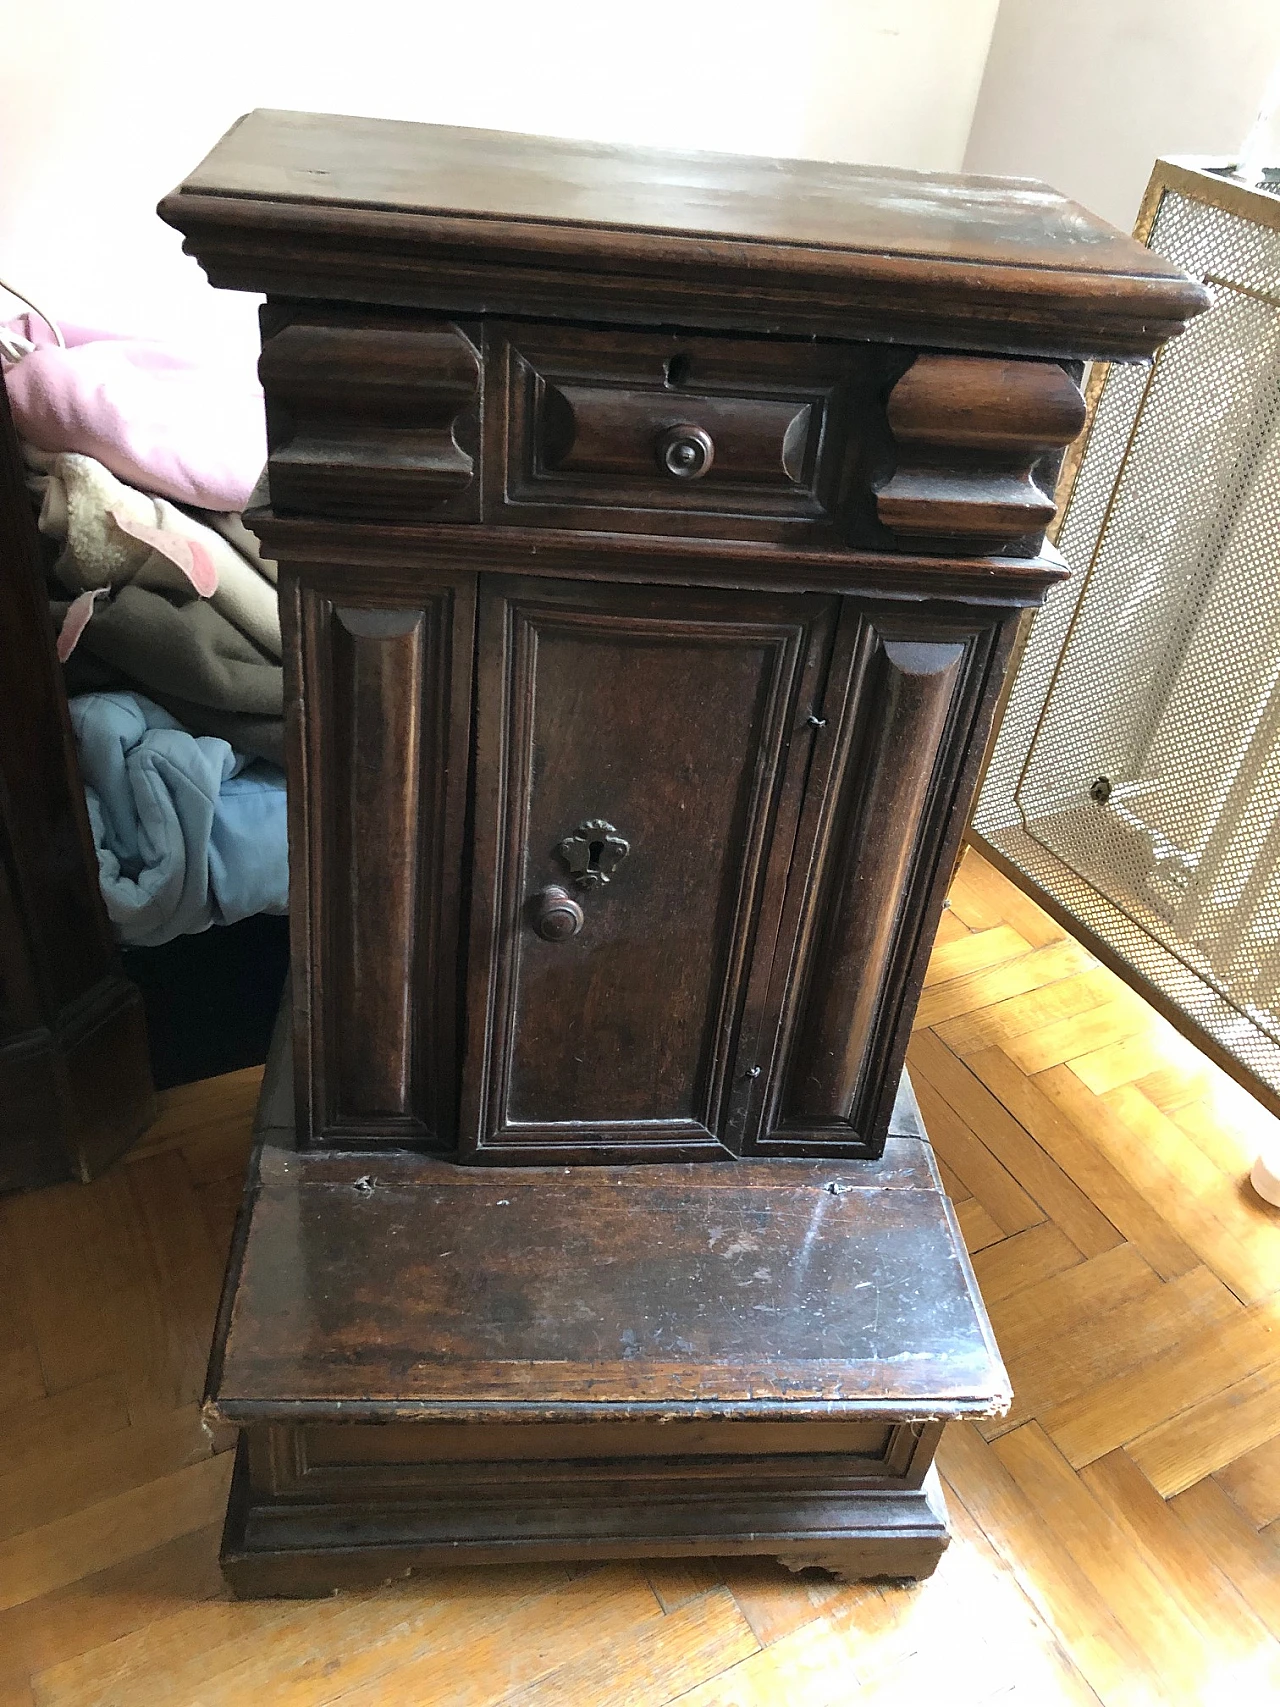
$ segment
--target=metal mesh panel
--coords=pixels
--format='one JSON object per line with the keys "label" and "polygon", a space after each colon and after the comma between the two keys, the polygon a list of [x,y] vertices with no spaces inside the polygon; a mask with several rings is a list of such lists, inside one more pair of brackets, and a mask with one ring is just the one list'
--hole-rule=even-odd
{"label": "metal mesh panel", "polygon": [[1032,631],[983,786],[974,825],[977,835],[1028,879],[1258,1082],[1273,1103],[1280,1095],[1280,231],[1186,194],[1166,191],[1156,212],[1150,246],[1208,282],[1214,305],[1146,369],[1113,366],[1107,373],[1058,543],[1074,576],[1053,592]]}

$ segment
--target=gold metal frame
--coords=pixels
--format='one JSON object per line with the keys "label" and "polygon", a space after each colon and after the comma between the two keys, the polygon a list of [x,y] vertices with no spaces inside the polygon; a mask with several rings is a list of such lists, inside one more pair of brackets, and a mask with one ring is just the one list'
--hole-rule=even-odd
{"label": "gold metal frame", "polygon": [[[1170,191],[1280,231],[1280,196],[1251,187],[1230,176],[1233,163],[1229,157],[1177,156],[1157,159],[1145,190],[1133,228],[1134,239],[1147,245],[1164,195]],[[1057,512],[1048,537],[1056,542],[1063,528],[1080,465],[1088,444],[1099,399],[1111,364],[1101,361],[1091,366],[1085,387],[1086,417],[1082,432],[1067,451],[1056,490]]]}
{"label": "gold metal frame", "polygon": [[[1274,1114],[1280,1117],[1280,1095],[1228,1052],[1214,1035],[1195,1021],[1162,990],[1125,961],[1106,941],[1035,884],[1034,880],[970,825],[964,840],[1073,935],[1102,963],[1124,980],[1216,1064]],[[1134,238],[1147,245],[1164,195],[1171,192],[1280,232],[1280,195],[1253,187],[1232,176],[1234,163],[1229,157],[1177,156],[1157,159],[1140,205],[1133,231]],[[1057,514],[1047,536],[1055,543],[1062,533],[1111,363],[1101,362],[1092,365],[1085,386],[1086,418],[1081,434],[1067,452],[1057,486]],[[994,748],[1015,673],[1030,631],[1030,612],[1017,642],[980,773],[979,794]],[[1263,299],[1280,308],[1273,297]],[[1226,284],[1210,276],[1209,282]]]}

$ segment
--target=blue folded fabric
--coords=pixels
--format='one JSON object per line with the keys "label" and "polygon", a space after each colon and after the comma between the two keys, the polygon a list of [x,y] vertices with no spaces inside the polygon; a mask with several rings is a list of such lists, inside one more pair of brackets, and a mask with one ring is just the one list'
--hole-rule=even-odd
{"label": "blue folded fabric", "polygon": [[113,691],[76,696],[69,703],[98,861],[100,883],[109,916],[122,942],[132,946],[157,946],[176,937],[264,912],[287,913],[288,881],[285,778],[277,766],[240,755],[221,739],[190,734],[169,713],[136,692]]}

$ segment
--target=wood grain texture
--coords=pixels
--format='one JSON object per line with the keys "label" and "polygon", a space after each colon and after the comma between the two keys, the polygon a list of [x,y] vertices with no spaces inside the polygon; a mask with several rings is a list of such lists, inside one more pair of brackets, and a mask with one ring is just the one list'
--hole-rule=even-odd
{"label": "wood grain texture", "polygon": [[[239,1305],[211,1372],[213,1409],[234,1422],[417,1418],[438,1423],[511,1419],[622,1422],[651,1414],[764,1421],[900,1413],[926,1398],[942,1415],[1000,1406],[1003,1379],[933,1177],[918,1157],[919,1140],[894,1140],[870,1179],[825,1163],[663,1164],[641,1169],[590,1169],[575,1177],[574,1192],[548,1190],[556,1174],[533,1169],[474,1172],[443,1162],[387,1154],[371,1171],[368,1156],[263,1153],[252,1228],[238,1281]],[[911,1301],[910,1274],[928,1275],[931,1309],[917,1313]],[[589,1301],[575,1291],[584,1272],[596,1276]],[[515,1303],[532,1285],[536,1312]],[[341,1287],[328,1278],[346,1265]]]}
{"label": "wood grain texture", "polygon": [[1280,1430],[1270,1439],[1236,1457],[1215,1474],[1216,1481],[1257,1528],[1263,1528],[1280,1518]]}
{"label": "wood grain texture", "polygon": [[913,1063],[948,1103],[965,1119],[972,1130],[982,1132],[984,1143],[1030,1191],[1041,1208],[1060,1226],[1087,1257],[1120,1244],[1122,1235],[1072,1179],[1028,1133],[1027,1128],[986,1085],[979,1075],[926,1032],[917,1034],[910,1052]]}
{"label": "wood grain texture", "polygon": [[1280,1357],[1222,1390],[1202,1399],[1135,1438],[1126,1450],[1155,1489],[1165,1498],[1182,1491],[1236,1459],[1266,1446],[1276,1435],[1277,1401],[1280,1396]]}
{"label": "wood grain texture", "polygon": [[[841,864],[826,880],[830,890],[820,921],[813,928],[819,940],[780,1115],[782,1123],[815,1128],[853,1122],[853,1113],[897,919],[894,901],[907,883],[908,869],[920,835],[937,756],[965,663],[966,645],[958,640],[929,641],[880,636],[867,694],[874,710],[862,750],[849,768],[859,774],[858,799],[846,802],[844,815],[831,832]],[[892,841],[881,836],[882,826],[893,823],[898,831]]]}
{"label": "wood grain texture", "polygon": [[1280,1637],[1280,1572],[1277,1568],[1277,1551],[1274,1540],[1262,1536],[1212,1478],[1201,1481],[1169,1502],[1169,1507],[1264,1623],[1274,1637]]}
{"label": "wood grain texture", "polygon": [[[950,839],[968,802],[1010,630],[956,619],[949,611],[909,618],[850,600],[845,603],[814,745],[811,777],[792,857],[793,872],[766,990],[754,1023],[760,1071],[747,1085],[757,1130],[749,1119],[747,1149],[760,1154],[876,1154],[902,1059],[951,862]],[[896,826],[892,838],[880,832],[888,821]]]}
{"label": "wood grain texture", "polygon": [[[1172,1350],[1197,1329],[1230,1322],[1238,1312],[1238,1303],[1217,1278],[1201,1266],[1165,1284],[1153,1285],[1151,1268],[1127,1261],[1119,1278],[1110,1259],[1136,1256],[1136,1247],[1125,1245],[992,1305],[1000,1336],[1020,1370],[1014,1405],[1007,1417],[979,1425],[989,1439],[1033,1415],[1043,1419],[1060,1407],[1115,1380],[1119,1391],[1130,1373]],[[1047,1285],[1072,1298],[1070,1321],[1051,1333],[1040,1321],[1020,1321],[1006,1306],[1015,1302],[1029,1303]]]}
{"label": "wood grain texture", "polygon": [[[236,1707],[272,1689],[298,1707],[324,1707],[359,1690],[370,1703],[452,1694],[479,1707],[532,1694],[612,1704],[626,1688],[666,1705],[677,1691],[697,1707],[912,1699],[1027,1702],[1030,1707],[1145,1707],[1183,1698],[1189,1681],[1203,1701],[1267,1699],[1280,1622],[1280,1557],[1275,1533],[1258,1527],[1269,1513],[1268,1448],[1260,1447],[1160,1505],[1111,1447],[1084,1477],[1086,1534],[1104,1534],[1112,1556],[1085,1551],[1048,1512],[1049,1484],[1013,1477],[975,1430],[954,1424],[940,1446],[954,1537],[932,1580],[919,1586],[844,1584],[759,1559],[670,1560],[581,1571],[562,1565],[439,1569],[388,1587],[302,1604],[229,1602],[217,1572],[218,1525],[204,1524],[162,1544],[158,1538],[190,1518],[171,1479],[189,1452],[208,1453],[193,1406],[95,1438],[96,1412],[67,1400],[41,1452],[29,1364],[0,1358],[0,1441],[24,1456],[0,1485],[9,1563],[21,1565],[21,1538],[151,1481],[166,1488],[127,1535],[136,1552],[0,1613],[0,1700],[64,1707],[128,1698],[131,1704],[199,1699]],[[1198,1403],[1197,1363],[1243,1305],[1205,1266],[1164,1277],[1129,1243],[1011,1292],[992,1307],[1025,1422],[1074,1392],[1109,1391],[1118,1407],[1144,1369],[1176,1350],[1182,1388]],[[68,1319],[83,1316],[99,1334],[103,1266],[66,1263],[67,1227],[57,1190],[8,1201],[32,1218],[21,1241],[3,1228],[7,1345],[40,1345],[52,1361],[76,1340]],[[251,1073],[166,1095],[162,1118],[124,1166],[146,1168],[155,1154],[180,1157],[197,1193],[244,1166]],[[962,900],[971,911],[980,887],[985,929],[1003,925],[1002,880],[969,856]],[[1216,1131],[1224,1168],[1235,1153],[1242,1106],[1197,1102],[1200,1136]],[[149,1262],[143,1229],[114,1256],[119,1307],[140,1291],[121,1282]],[[1080,1182],[1093,1178],[1083,1156],[1109,1166],[1093,1124],[1083,1115],[1071,1164]],[[134,1338],[161,1348],[177,1342],[160,1315],[131,1315]],[[1140,1623],[1126,1582],[1140,1575],[1160,1589]],[[1217,1373],[1223,1391],[1249,1373],[1240,1362]],[[30,1588],[50,1553],[32,1539]],[[93,1215],[81,1223],[100,1245],[109,1223]],[[109,1366],[96,1380],[103,1396],[122,1374]],[[1030,941],[1038,926],[1024,914],[1014,929]],[[1158,1220],[1164,1202],[1155,1183],[1147,1213]],[[104,1194],[116,1170],[78,1194]],[[210,1310],[190,1293],[177,1308]]]}
{"label": "wood grain texture", "polygon": [[1181,1523],[1126,1452],[1115,1452],[1091,1466],[1080,1477],[1101,1508],[1133,1542],[1140,1557],[1160,1583],[1168,1600],[1178,1608],[1186,1625],[1200,1638],[1200,1674],[1221,1663],[1236,1671],[1243,1685],[1266,1695],[1280,1687],[1280,1652],[1269,1638],[1266,1628],[1198,1539]]}
{"label": "wood grain texture", "polygon": [[[309,301],[371,341],[340,408],[356,425],[347,471],[385,490],[364,527],[312,510],[263,522],[303,600],[344,610],[355,654],[335,671],[353,714],[314,714],[305,667],[291,692],[291,754],[301,784],[298,1038],[306,1093],[316,1089],[316,1019],[377,986],[352,975],[351,943],[386,956],[373,1061],[344,1063],[362,1095],[397,1105],[348,1134],[304,1111],[306,1138],[460,1141],[464,1157],[524,1167],[469,1169],[420,1155],[264,1147],[221,1316],[209,1415],[243,1421],[224,1556],[239,1591],[309,1594],[447,1560],[770,1551],[791,1566],[923,1577],[937,1565],[946,1530],[932,1462],[944,1416],[998,1410],[996,1366],[958,1228],[933,1174],[914,1184],[890,1105],[1014,630],[1060,569],[1036,553],[1054,458],[1080,418],[1076,365],[1126,335],[1144,347],[1201,301],[1200,289],[1039,189],[912,182],[915,232],[908,242],[899,191],[844,169],[673,160],[565,145],[275,115],[246,120],[198,179],[166,203],[221,281],[267,289],[269,331]],[[926,1028],[972,1011],[1003,964],[988,962],[933,986],[916,1044],[940,1096],[1041,1215],[1002,1239],[970,1215],[993,1295],[1011,1301],[1123,1248],[1127,1237],[1031,1130],[995,1047],[960,1058]],[[351,788],[378,826],[367,857],[395,899],[388,924],[361,898],[361,930],[325,965],[324,921],[344,865],[311,844],[344,801],[306,813],[381,699],[382,746],[409,732],[404,758],[380,751]],[[396,512],[384,409],[419,376],[434,480],[473,475],[439,524]],[[1111,1539],[1062,1455],[1027,1421],[997,1446],[1091,1537]],[[473,702],[465,667],[420,656],[416,620],[446,588],[455,614],[474,587],[484,612]],[[405,940],[405,868],[470,922],[420,973]],[[779,1422],[815,1427],[807,1450],[700,1453],[678,1425]],[[1024,908],[1006,997],[1086,969]],[[408,1127],[410,1037],[461,1085],[461,1118]],[[1213,1180],[1233,1286],[1268,1253],[1264,1228],[1235,1224]],[[1118,1628],[1133,1652],[1154,1653],[1158,1629],[1145,1579]],[[699,1627],[697,1596],[669,1613],[636,1607],[640,1651],[682,1622]],[[455,1429],[467,1419],[477,1452],[497,1426],[529,1430],[521,1450],[460,1460]],[[589,1459],[547,1457],[549,1424],[599,1428]],[[1117,1292],[1165,1284],[1144,1251],[1107,1267]],[[889,1437],[816,1450],[832,1421],[890,1423]],[[456,1079],[439,1041],[461,1006],[465,962],[470,1021]],[[289,362],[266,386],[288,464]],[[457,327],[485,371],[473,399],[454,375]],[[431,886],[424,852],[438,825],[458,857]],[[1185,1134],[1148,1100],[1167,1168]],[[454,791],[433,818],[425,778],[430,765]],[[1153,1095],[1186,1093],[1147,1052]],[[561,1677],[570,1697],[597,1676],[587,1662]],[[1114,1117],[1136,1135],[1145,1094]],[[450,710],[428,732],[426,696]]]}
{"label": "wood grain texture", "polygon": [[1048,588],[1067,577],[1065,564],[1052,557],[936,555],[744,539],[661,532],[595,532],[509,521],[493,527],[442,521],[369,528],[350,521],[283,516],[261,508],[252,514],[254,530],[274,556],[326,567],[331,579],[346,574],[345,598],[350,599],[352,572],[370,593],[404,597],[427,561],[457,561],[460,555],[472,570],[579,581],[631,582],[643,585],[725,587],[738,591],[842,593],[889,599],[952,599],[1001,608],[1039,605]]}
{"label": "wood grain texture", "polygon": [[[309,785],[291,792],[291,893],[299,1121],[308,1142],[418,1143],[450,1149],[456,1143],[458,924],[468,734],[473,588],[466,577],[418,588],[416,604],[346,604],[325,583],[300,595],[295,620],[285,622],[286,644],[301,693],[294,701],[295,764]],[[293,570],[284,568],[286,609],[294,598]]]}
{"label": "wood grain texture", "polygon": [[[771,946],[811,739],[805,720],[819,695],[836,612],[832,601],[566,587],[555,583],[486,581],[481,602],[473,898],[469,976],[470,1035],[462,1150],[486,1160],[614,1160],[728,1154],[741,1143],[730,1129],[737,1031],[755,944]],[[545,942],[531,926],[530,905],[546,886],[569,878],[559,845],[588,819],[608,821],[631,847],[609,884],[577,893],[587,922],[572,940]]]}
{"label": "wood grain texture", "polygon": [[333,810],[335,819],[332,855],[346,917],[333,923],[346,939],[334,942],[336,971],[331,1038],[336,1052],[332,1108],[336,1117],[401,1120],[414,1115],[414,997],[417,980],[417,915],[422,904],[417,843],[421,813],[425,613],[339,607],[333,609],[329,634],[334,740]]}
{"label": "wood grain texture", "polygon": [[[1079,1569],[1099,1585],[1127,1637],[1144,1653],[1160,1656],[1165,1698],[1188,1706],[1203,1701],[1205,1678],[1215,1654],[1215,1643],[1198,1621],[1193,1623],[1180,1608],[1173,1618],[1163,1573],[1157,1573],[1140,1546],[1121,1547],[1122,1529],[1116,1515],[1069,1466],[1034,1422],[997,1441],[993,1449],[1032,1506]],[[1263,1653],[1264,1664],[1255,1671],[1256,1681],[1270,1693],[1277,1653]],[[1222,1631],[1216,1646],[1224,1663],[1231,1664],[1232,1650]],[[1225,1621],[1225,1607],[1215,1606],[1214,1611]]]}
{"label": "wood grain texture", "polygon": [[[552,851],[586,816],[610,814],[577,798],[614,793],[628,774],[633,795],[608,820],[647,827],[623,871],[592,909],[597,919],[576,941],[548,952],[538,1007],[521,1004],[521,1028],[541,1024],[555,1056],[539,1066],[535,1030],[525,1040],[525,1064],[547,1078],[581,1054],[556,1017],[581,1001],[562,976],[588,954],[602,924],[617,919],[617,973],[603,979],[591,1003],[602,1048],[651,1032],[653,1059],[679,1049],[680,1004],[637,1005],[640,991],[663,988],[637,974],[656,954],[680,981],[702,975],[676,914],[653,886],[660,879],[673,897],[707,879],[713,863],[690,852],[700,842],[720,858],[724,834],[707,791],[689,786],[727,757],[706,735],[718,719],[778,767],[751,780],[759,841],[745,850],[738,927],[712,909],[693,908],[693,930],[741,933],[718,948],[732,977],[713,1026],[710,1097],[699,1125],[684,1115],[686,1139],[708,1150],[749,1148],[761,1121],[763,1084],[752,1077],[784,993],[768,983],[796,929],[815,930],[784,890],[802,789],[808,787],[803,846],[831,833],[815,778],[837,776],[851,812],[878,751],[882,805],[909,786],[925,814],[908,846],[880,869],[883,884],[902,871],[908,893],[878,968],[866,966],[866,1068],[859,1083],[857,1124],[838,1122],[819,1141],[873,1155],[884,1128],[916,978],[922,978],[947,860],[935,847],[938,831],[955,837],[991,707],[1009,624],[1001,607],[918,612],[848,601],[839,620],[846,638],[829,665],[832,604],[796,595],[605,593],[574,582],[483,582],[497,600],[482,643],[475,779],[468,772],[470,576],[442,576],[426,589],[412,552],[390,572],[359,563],[365,603],[353,604],[351,561],[293,562],[289,523],[281,544],[294,765],[305,784],[294,791],[292,912],[296,942],[295,1019],[304,1133],[473,1147],[482,1122],[473,1083],[461,1128],[447,1110],[457,1079],[446,1036],[457,998],[453,977],[467,792],[475,799],[473,850],[484,858],[504,796],[493,791],[514,748],[501,722],[520,702],[502,674],[508,649],[500,608],[541,610],[523,650],[542,662],[520,691],[539,683],[539,720],[525,761],[572,746],[579,764],[541,769],[533,799],[562,811],[513,856],[540,880],[492,914],[488,876],[473,884],[470,961],[472,1019],[483,1009],[486,957],[496,945],[508,956],[532,930],[514,922],[533,891],[568,875]],[[932,760],[903,739],[876,742],[883,674],[915,680],[875,652],[887,646],[911,660],[917,645],[962,648],[962,679],[954,684],[940,750]],[[379,1092],[385,1111],[342,1107],[332,1053],[341,1034],[385,1058],[376,1071],[404,1080],[404,1036],[414,1030],[416,1095],[436,1096],[437,1107],[397,1114],[398,1091]],[[743,666],[770,626],[784,652],[756,710],[725,675],[723,719],[694,674],[678,670],[680,636],[726,670]],[[386,994],[400,1018],[342,1032],[356,961],[389,984],[411,976],[413,991]],[[418,742],[423,773],[415,793],[406,772],[387,800],[361,811],[378,833],[335,842],[385,765],[398,775]],[[567,637],[534,639],[554,611],[573,611],[581,635],[594,608],[600,640],[575,653]],[[355,716],[350,659],[360,655],[369,674],[367,733]],[[425,915],[416,934],[404,931],[407,886],[418,889]],[[388,746],[376,719],[395,714],[406,740]],[[390,630],[416,610],[424,613],[421,639]],[[353,635],[332,612],[367,612],[350,620],[387,629]],[[466,1075],[483,1079],[487,1058],[473,1038]],[[597,699],[590,715],[577,671],[593,668]],[[579,1132],[600,1131],[603,1108],[576,1115]],[[611,679],[614,658],[627,661],[627,692]],[[908,786],[903,755],[926,766]],[[558,680],[564,714],[551,712],[550,688]],[[538,1135],[525,1120],[524,1154]],[[659,687],[658,666],[677,676]]]}
{"label": "wood grain texture", "polygon": [[890,392],[886,414],[897,452],[893,473],[876,487],[876,513],[898,542],[924,549],[966,549],[989,552],[1016,544],[1021,555],[1037,552],[1055,512],[1053,495],[1062,451],[1081,431],[1086,413],[1077,378],[1056,364],[991,360],[970,356],[926,354],[919,356]]}
{"label": "wood grain texture", "polygon": [[[506,525],[535,524],[789,543],[804,548],[845,545],[892,549],[892,539],[877,522],[871,488],[874,475],[890,454],[882,394],[907,359],[899,352],[831,342],[781,343],[702,337],[676,332],[614,332],[552,326],[492,326],[486,360],[494,375],[486,418],[486,455],[504,475],[488,485],[485,519]],[[684,470],[666,460],[667,439],[690,431],[704,436],[703,455]]]}
{"label": "wood grain texture", "polygon": [[[616,1169],[473,1169],[412,1156],[323,1154],[265,1145],[254,1163],[244,1241],[234,1255],[211,1363],[206,1415],[242,1428],[222,1559],[239,1594],[315,1595],[442,1563],[762,1553],[847,1576],[928,1576],[948,1536],[931,1462],[945,1415],[998,1411],[1009,1397],[984,1314],[904,1082],[896,1133],[870,1178],[824,1163],[669,1164]],[[917,1275],[928,1275],[929,1299],[922,1310]]]}
{"label": "wood grain texture", "polygon": [[260,371],[268,402],[268,475],[273,505],[281,512],[382,520],[440,515],[459,520],[475,519],[480,509],[479,433],[481,357],[468,332],[455,324],[417,319],[360,316],[334,309],[324,314],[271,310],[265,322]]}
{"label": "wood grain texture", "polygon": [[1044,185],[710,154],[686,154],[374,120],[259,111],[239,121],[196,172],[162,204],[162,217],[182,230],[215,284],[288,297],[306,296],[442,307],[482,294],[491,312],[575,318],[724,327],[869,339],[895,331],[933,347],[1013,349],[1071,357],[1144,356],[1208,303],[1204,290],[1146,248],[1114,231]]}
{"label": "wood grain texture", "polygon": [[[1066,1064],[1036,1075],[1034,1084],[1067,1118],[1069,1126],[1091,1128],[1095,1149],[1128,1184],[1132,1193],[1149,1204],[1159,1204],[1159,1218],[1178,1241],[1178,1248],[1203,1261],[1247,1303],[1264,1299],[1274,1290],[1270,1269],[1258,1260],[1260,1250],[1251,1251],[1244,1242],[1260,1233],[1270,1245],[1279,1230],[1259,1200],[1247,1197],[1217,1169],[1206,1174],[1204,1154],[1170,1122],[1157,1127],[1154,1107],[1141,1101],[1128,1107],[1167,1142],[1162,1145],[1148,1143],[1108,1102],[1089,1093]],[[1211,1202],[1203,1202],[1194,1187],[1196,1178],[1208,1185]]]}

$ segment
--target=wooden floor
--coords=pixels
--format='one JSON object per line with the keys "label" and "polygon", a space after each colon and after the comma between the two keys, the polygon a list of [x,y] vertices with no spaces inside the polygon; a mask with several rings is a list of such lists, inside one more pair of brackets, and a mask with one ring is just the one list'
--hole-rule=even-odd
{"label": "wooden floor", "polygon": [[822,1707],[829,1703],[1193,1703],[1197,1707],[1257,1707],[1280,1700],[1280,1216],[1254,1199],[1243,1177],[1270,1119],[1014,889],[971,854],[959,873],[931,966],[911,1055],[916,1086],[1014,1381],[1013,1413],[981,1428],[953,1426],[940,1453],[957,1538],[933,1581],[911,1588],[843,1586],[758,1561],[441,1571],[373,1593],[318,1603],[230,1603],[220,1586],[215,1552],[231,1457],[202,1431],[197,1402],[258,1077],[245,1072],[168,1094],[160,1122],[106,1178],[0,1202],[0,1707],[321,1707],[486,1707],[492,1703],[624,1707]]}

